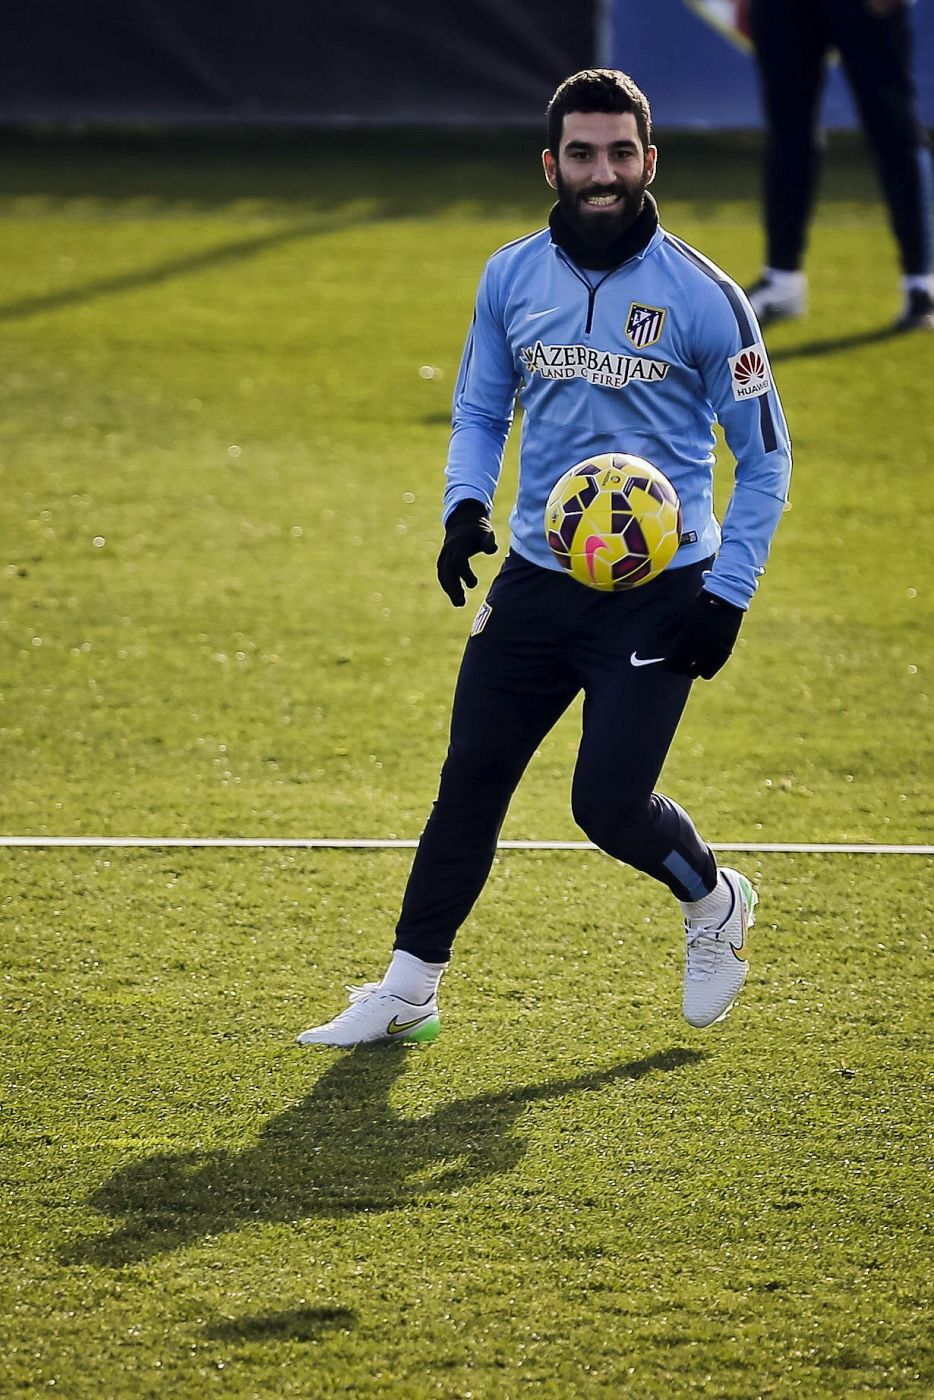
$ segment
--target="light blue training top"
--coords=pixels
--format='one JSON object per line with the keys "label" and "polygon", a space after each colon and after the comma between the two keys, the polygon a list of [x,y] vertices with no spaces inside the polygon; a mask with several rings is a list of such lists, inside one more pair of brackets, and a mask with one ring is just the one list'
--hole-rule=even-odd
{"label": "light blue training top", "polygon": [[[567,469],[590,456],[611,451],[635,454],[658,466],[671,480],[682,502],[683,539],[671,567],[683,566],[717,554],[704,586],[711,592],[745,609],[756,589],[787,495],[792,463],[788,431],[756,319],[742,290],[719,268],[682,241],[659,227],[643,250],[610,272],[585,271],[571,261],[545,228],[507,245],[491,256],[483,273],[455,390],[443,518],[463,499],[477,499],[491,509],[517,398],[524,411],[520,443],[520,480],[510,523],[512,547],[524,558],[546,568],[561,570],[545,539],[544,511],[552,486]],[[713,513],[714,423],[719,420],[737,463],[733,490],[722,528]]]}

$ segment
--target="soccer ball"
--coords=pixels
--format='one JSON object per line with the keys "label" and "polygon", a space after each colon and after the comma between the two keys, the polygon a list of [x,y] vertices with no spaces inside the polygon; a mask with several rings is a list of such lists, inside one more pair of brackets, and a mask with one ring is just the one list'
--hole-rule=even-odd
{"label": "soccer ball", "polygon": [[545,527],[547,542],[558,561],[578,582],[602,591],[619,591],[638,587],[659,575],[669,565],[678,548],[682,526],[682,514],[677,492],[663,473],[644,459],[625,453],[604,453],[583,461],[566,472],[553,487],[546,506]]}

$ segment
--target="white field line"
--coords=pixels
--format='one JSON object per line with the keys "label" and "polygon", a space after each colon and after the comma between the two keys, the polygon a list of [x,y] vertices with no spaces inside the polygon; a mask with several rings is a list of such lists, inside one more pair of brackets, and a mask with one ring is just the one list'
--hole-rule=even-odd
{"label": "white field line", "polygon": [[[125,848],[155,849],[172,848],[225,848],[379,850],[417,848],[417,840],[318,838],[209,838],[163,837],[28,836],[0,835],[0,848],[83,848],[102,849]],[[794,853],[804,854],[934,855],[934,845],[857,843],[752,842],[711,843],[714,850],[729,852]],[[591,851],[599,849],[587,841],[506,840],[498,843],[499,850],[568,851]]]}

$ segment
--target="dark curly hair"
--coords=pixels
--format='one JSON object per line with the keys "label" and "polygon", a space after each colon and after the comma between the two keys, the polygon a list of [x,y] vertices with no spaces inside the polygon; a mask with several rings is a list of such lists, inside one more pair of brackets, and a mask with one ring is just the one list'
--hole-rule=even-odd
{"label": "dark curly hair", "polygon": [[648,99],[631,78],[622,71],[610,69],[587,69],[572,75],[559,85],[547,107],[547,135],[548,149],[557,156],[560,144],[564,117],[569,112],[633,113],[643,147],[647,149],[651,142],[651,113]]}

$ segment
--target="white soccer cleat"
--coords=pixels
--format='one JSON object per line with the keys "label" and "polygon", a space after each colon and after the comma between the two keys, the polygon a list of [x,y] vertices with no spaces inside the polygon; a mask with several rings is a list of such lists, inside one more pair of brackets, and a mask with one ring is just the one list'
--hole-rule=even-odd
{"label": "white soccer cleat", "polygon": [[895,325],[896,331],[927,330],[934,330],[934,296],[926,289],[914,287],[907,292],[903,310]]}
{"label": "white soccer cleat", "polygon": [[721,868],[720,873],[730,890],[732,898],[731,910],[722,921],[715,923],[698,919],[685,918],[686,962],[683,989],[683,1014],[688,1023],[697,1028],[709,1026],[727,1014],[740,992],[748,972],[748,930],[755,924],[755,907],[759,898],[748,878],[732,869]]}
{"label": "white soccer cleat", "polygon": [[779,280],[766,273],[746,291],[748,300],[761,326],[765,326],[775,321],[802,317],[807,309],[806,281],[803,273],[787,274]]}
{"label": "white soccer cleat", "polygon": [[436,996],[421,1004],[414,1004],[383,990],[380,983],[371,982],[359,986],[348,986],[350,1006],[329,1022],[302,1032],[297,1038],[300,1045],[321,1045],[348,1048],[361,1044],[382,1042],[391,1043],[423,1043],[435,1040],[440,1032],[439,1010]]}

